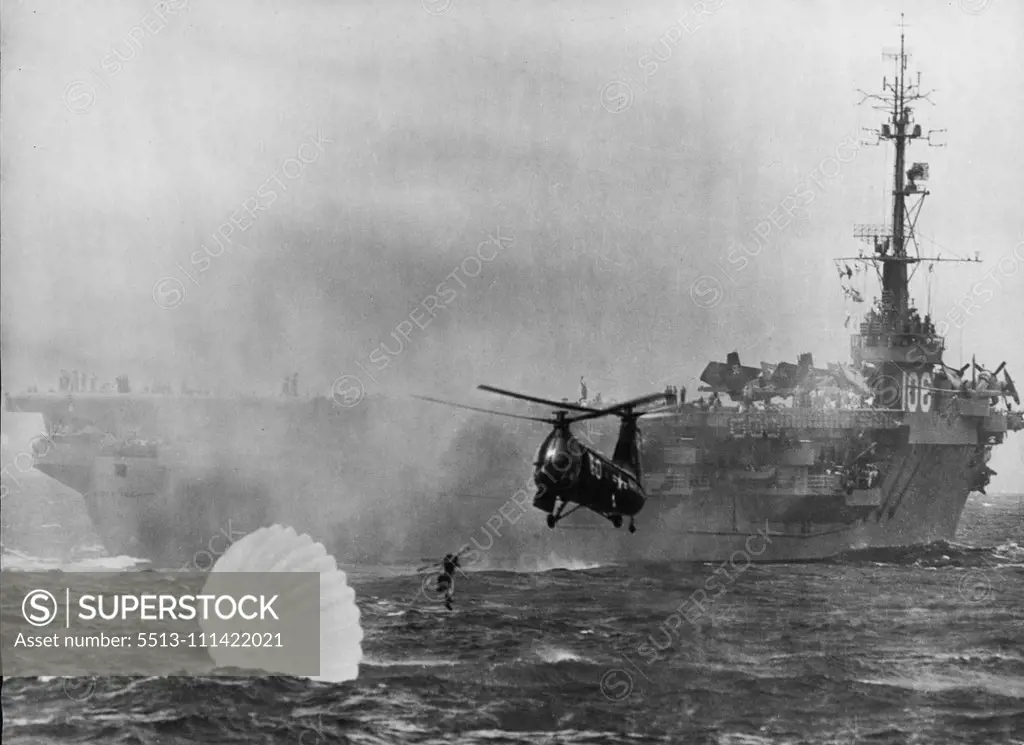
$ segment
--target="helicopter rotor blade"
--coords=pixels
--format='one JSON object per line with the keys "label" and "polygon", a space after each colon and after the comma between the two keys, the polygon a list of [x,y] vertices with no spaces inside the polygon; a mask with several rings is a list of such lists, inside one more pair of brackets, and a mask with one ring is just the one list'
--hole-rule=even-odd
{"label": "helicopter rotor blade", "polygon": [[486,385],[479,385],[477,389],[526,401],[552,406],[558,409],[568,409],[572,410],[592,413],[599,410],[590,407],[586,407],[566,402],[559,402],[547,399],[540,398],[514,392]]}
{"label": "helicopter rotor blade", "polygon": [[550,424],[556,424],[556,419],[533,417],[475,407],[425,396],[417,395],[413,395],[413,398],[459,408],[490,414],[525,420],[540,422]]}
{"label": "helicopter rotor blade", "polygon": [[[572,418],[569,422],[575,422],[597,418],[609,415],[628,416],[623,410],[629,410],[637,406],[660,401],[664,402],[666,399],[666,393],[657,393],[639,397],[623,402],[617,403],[604,409]],[[639,414],[635,414],[637,417],[646,415],[649,412],[642,412]]]}
{"label": "helicopter rotor blade", "polygon": [[642,415],[645,421],[649,421],[670,418],[677,418],[681,416],[680,411],[672,409],[673,410],[656,410]]}

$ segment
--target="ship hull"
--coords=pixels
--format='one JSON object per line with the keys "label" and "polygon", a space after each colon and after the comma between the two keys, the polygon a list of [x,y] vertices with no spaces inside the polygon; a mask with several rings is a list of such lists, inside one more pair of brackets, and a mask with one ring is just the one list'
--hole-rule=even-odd
{"label": "ship hull", "polygon": [[[267,492],[289,489],[288,479],[262,474],[190,472],[189,467],[156,467],[150,480],[138,479],[129,492],[112,477],[95,476],[83,497],[93,524],[110,554],[147,558],[163,565],[207,567],[233,541],[263,525],[278,522],[294,525],[328,544],[341,561],[414,561],[433,548],[468,547],[478,561],[497,566],[524,566],[552,559],[586,562],[644,560],[767,562],[817,560],[855,549],[924,544],[953,537],[970,489],[963,475],[970,449],[961,447],[910,446],[899,469],[880,489],[879,505],[842,510],[846,522],[822,521],[819,515],[834,513],[835,494],[788,496],[723,486],[681,496],[652,496],[637,518],[638,533],[613,528],[608,521],[581,510],[553,530],[546,527],[543,514],[514,493],[527,492],[511,480],[495,491],[506,499],[464,502],[447,527],[425,526],[423,531],[379,519],[343,521],[335,525],[311,523],[298,509],[294,512],[268,505]],[[99,458],[91,471],[108,472],[111,464]],[[128,462],[135,472],[145,467]]]}
{"label": "ship hull", "polygon": [[[871,492],[847,494],[764,481],[758,473],[736,481],[736,473],[697,487],[687,483],[686,469],[645,452],[648,497],[634,535],[583,509],[549,530],[544,513],[532,506],[531,453],[543,436],[543,428],[510,429],[485,418],[462,419],[438,414],[438,410],[365,401],[362,411],[340,412],[324,403],[295,402],[286,419],[280,402],[263,411],[257,406],[235,410],[218,403],[215,416],[185,418],[167,401],[163,403],[178,416],[153,416],[145,434],[163,436],[159,450],[101,447],[92,441],[55,439],[37,458],[37,469],[55,475],[82,495],[93,523],[109,553],[149,559],[163,566],[207,568],[233,541],[263,525],[284,522],[323,541],[341,562],[405,562],[465,547],[470,560],[493,566],[541,566],[553,560],[595,562],[642,560],[769,562],[818,560],[856,549],[924,544],[953,537],[970,489],[969,470],[974,444],[900,444],[893,449],[884,479]],[[649,447],[675,447],[678,429],[646,427]],[[610,428],[590,441],[604,452],[615,433]],[[403,430],[373,424],[403,421]],[[262,439],[250,433],[275,433]]]}
{"label": "ship hull", "polygon": [[[813,518],[823,510],[819,503],[832,503],[835,497],[829,494],[782,497],[770,490],[756,492],[718,487],[696,494],[673,497],[652,497],[637,518],[637,533],[613,529],[605,520],[586,518],[587,531],[570,530],[543,528],[543,512],[528,516],[529,530],[558,536],[533,542],[539,559],[550,556],[581,561],[636,560],[718,562],[779,562],[820,560],[853,550],[925,544],[953,538],[969,492],[963,469],[970,456],[968,447],[912,446],[902,456],[899,470],[879,489],[879,506],[856,508],[858,515],[847,513],[848,522],[819,522]],[[496,559],[506,551],[501,538],[495,537],[491,548],[486,524],[460,543],[488,559]],[[508,533],[525,530],[507,523],[502,528]],[[516,544],[505,537],[505,544]]]}
{"label": "ship hull", "polygon": [[[963,465],[935,468],[914,479],[905,490],[885,492],[895,506],[890,515],[874,510],[850,524],[823,524],[796,520],[788,522],[778,520],[771,512],[750,508],[751,496],[713,490],[699,496],[651,500],[637,518],[638,533],[617,530],[601,519],[571,519],[553,530],[546,527],[544,513],[530,507],[488,525],[486,518],[475,529],[457,528],[433,537],[438,546],[468,547],[484,563],[496,566],[540,564],[547,559],[587,562],[650,560],[710,562],[778,562],[818,560],[859,549],[916,545],[952,539],[969,493],[966,482],[956,483]],[[203,570],[235,540],[269,522],[236,485],[234,495],[221,491],[204,497],[202,489],[210,484],[200,482],[147,499],[126,499],[106,488],[83,494],[91,519],[110,554],[143,557],[166,565],[191,564]],[[418,560],[418,553],[380,545],[379,535],[346,534],[339,540],[336,531],[306,525],[312,535],[330,545],[342,560],[366,559],[401,562]],[[922,453],[907,456],[908,461],[948,458],[950,454]],[[272,521],[290,523],[287,515],[280,515]]]}

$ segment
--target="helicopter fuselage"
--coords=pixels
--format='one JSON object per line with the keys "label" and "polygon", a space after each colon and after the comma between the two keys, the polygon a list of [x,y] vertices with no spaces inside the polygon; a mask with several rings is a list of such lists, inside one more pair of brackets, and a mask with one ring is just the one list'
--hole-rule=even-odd
{"label": "helicopter fuselage", "polygon": [[539,447],[535,463],[534,479],[538,490],[533,505],[550,515],[554,513],[557,501],[578,504],[610,519],[633,516],[640,512],[647,499],[634,465],[609,459],[583,444],[567,428],[553,430]]}

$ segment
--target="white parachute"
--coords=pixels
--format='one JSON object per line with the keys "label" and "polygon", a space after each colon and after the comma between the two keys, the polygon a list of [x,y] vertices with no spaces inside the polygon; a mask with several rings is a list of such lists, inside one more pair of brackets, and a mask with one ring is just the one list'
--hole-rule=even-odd
{"label": "white parachute", "polygon": [[[227,573],[271,573],[320,572],[319,608],[311,607],[307,612],[320,614],[320,674],[312,679],[336,682],[356,679],[362,656],[361,642],[364,637],[354,590],[347,585],[345,573],[338,569],[336,561],[319,542],[315,542],[308,534],[298,535],[293,528],[275,525],[258,529],[231,545],[213,566],[203,590],[203,594],[221,594],[236,589]],[[259,650],[219,646],[207,648],[215,664],[222,667],[261,668],[269,672],[287,672],[274,669],[272,649],[262,655]],[[297,591],[292,595],[280,594],[276,606],[289,610],[281,619],[288,626],[291,618],[298,624],[302,613],[301,602],[310,596]],[[223,633],[222,622],[214,618],[200,622],[204,633]],[[282,635],[288,637],[287,628],[281,628]]]}

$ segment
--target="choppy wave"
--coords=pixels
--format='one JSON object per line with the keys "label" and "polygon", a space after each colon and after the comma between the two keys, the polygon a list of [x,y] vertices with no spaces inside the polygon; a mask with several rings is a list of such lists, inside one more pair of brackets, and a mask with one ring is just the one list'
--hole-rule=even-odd
{"label": "choppy wave", "polygon": [[961,543],[946,541],[938,541],[922,546],[858,549],[841,554],[831,559],[829,563],[869,563],[929,567],[941,567],[950,566],[970,568],[989,566],[1018,566],[1024,564],[1024,549],[1014,541],[1008,541],[998,545],[989,547],[975,547]]}
{"label": "choppy wave", "polygon": [[147,560],[123,555],[114,557],[90,555],[79,558],[46,558],[34,556],[24,552],[12,549],[4,549],[0,558],[0,568],[5,571],[22,571],[27,572],[50,571],[79,572],[127,571],[147,568],[151,565]]}
{"label": "choppy wave", "polygon": [[568,648],[545,644],[537,644],[534,650],[536,654],[543,662],[553,664],[565,662],[570,662],[591,661],[590,659]]}
{"label": "choppy wave", "polygon": [[445,659],[415,658],[387,659],[365,658],[361,664],[373,667],[435,667],[439,666],[443,667],[456,665],[454,661]]}
{"label": "choppy wave", "polygon": [[688,603],[718,571],[716,566],[675,563],[575,565],[546,557],[551,563],[527,570],[472,568],[459,580],[454,612],[445,611],[434,594],[423,592],[423,576],[414,568],[350,573],[362,617],[364,659],[357,679],[334,685],[295,678],[58,678],[4,680],[4,740],[22,745],[63,741],[155,744],[286,742],[301,745],[340,742],[377,745],[405,743],[686,743],[1012,743],[1024,726],[1024,666],[1019,631],[1024,625],[1021,537],[1007,534],[1005,515],[975,514],[983,533],[961,532],[957,541],[916,548],[851,553],[830,562],[754,566],[724,578],[724,591],[698,607]]}
{"label": "choppy wave", "polygon": [[472,569],[487,571],[505,571],[519,573],[540,573],[561,570],[576,572],[591,570],[616,565],[611,562],[604,562],[586,561],[569,557],[560,556],[555,551],[543,556],[533,555],[524,555],[514,559],[491,559],[487,557],[478,562],[473,564]]}

